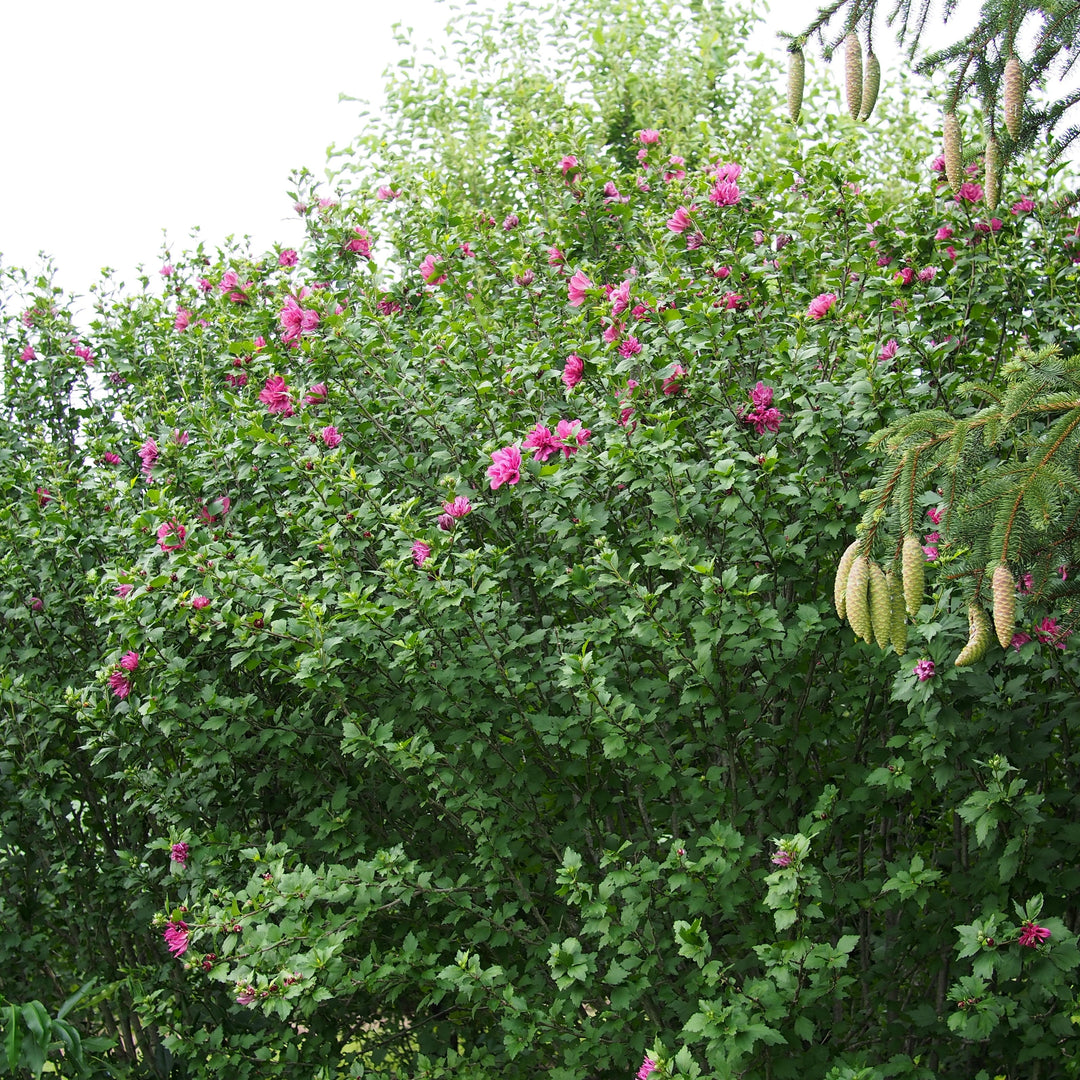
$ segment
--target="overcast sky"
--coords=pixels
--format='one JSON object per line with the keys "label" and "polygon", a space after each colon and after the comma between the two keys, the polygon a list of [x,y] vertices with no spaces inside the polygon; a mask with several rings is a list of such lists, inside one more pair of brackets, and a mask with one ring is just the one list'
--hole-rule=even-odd
{"label": "overcast sky", "polygon": [[[4,264],[37,269],[39,250],[55,256],[61,284],[83,293],[106,264],[130,281],[137,263],[157,269],[164,228],[178,251],[195,225],[211,247],[230,234],[251,234],[257,247],[300,241],[301,230],[285,194],[291,169],[303,166],[322,176],[329,144],[347,144],[360,129],[360,105],[339,101],[339,93],[379,102],[383,72],[399,55],[391,28],[396,21],[414,28],[417,41],[439,40],[450,9],[438,0],[323,0],[309,8],[277,0],[242,5],[203,0],[43,0],[21,4],[11,0],[2,19],[5,54],[0,73],[6,159],[0,173],[0,256]],[[797,0],[773,0],[766,26],[754,37],[757,47],[780,51],[774,31],[802,24],[813,5]],[[975,0],[961,0],[960,7],[977,11]]]}

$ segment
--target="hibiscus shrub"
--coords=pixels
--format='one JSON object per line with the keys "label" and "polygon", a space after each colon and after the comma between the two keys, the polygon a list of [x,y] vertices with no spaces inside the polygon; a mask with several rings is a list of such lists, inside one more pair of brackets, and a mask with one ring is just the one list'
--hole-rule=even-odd
{"label": "hibiscus shrub", "polygon": [[[832,579],[876,472],[869,436],[926,406],[961,409],[960,383],[993,377],[1022,341],[1073,348],[1079,310],[1070,214],[1052,206],[1053,180],[1032,165],[999,215],[953,196],[932,166],[934,143],[909,115],[886,109],[885,129],[906,132],[902,154],[852,127],[819,87],[815,119],[797,133],[756,105],[757,144],[746,144],[738,110],[690,122],[686,98],[733,49],[737,27],[695,7],[676,12],[689,32],[720,35],[679,83],[655,38],[621,68],[602,33],[543,91],[548,125],[528,110],[541,90],[524,55],[481,26],[461,84],[397,86],[414,115],[468,116],[496,67],[508,109],[466,131],[489,174],[461,192],[447,184],[437,141],[413,161],[384,150],[326,195],[303,173],[292,196],[308,228],[303,250],[168,251],[160,286],[103,288],[84,333],[48,280],[9,275],[5,329],[0,689],[4,707],[0,996],[55,1008],[91,978],[73,1017],[100,1041],[100,1076],[629,1077],[699,1077],[1076,1076],[1077,712],[1076,652],[1060,631],[966,669],[950,662],[968,633],[946,543],[924,535],[930,587],[902,657],[859,642],[832,608]],[[633,98],[612,95],[601,71],[635,85]],[[931,535],[938,492],[918,495]]]}

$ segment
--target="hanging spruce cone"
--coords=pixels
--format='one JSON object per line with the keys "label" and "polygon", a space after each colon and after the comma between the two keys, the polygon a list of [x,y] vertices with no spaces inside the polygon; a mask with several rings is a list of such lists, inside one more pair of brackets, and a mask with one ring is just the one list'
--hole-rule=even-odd
{"label": "hanging spruce cone", "polygon": [[985,189],[984,196],[987,210],[992,213],[996,208],[1000,195],[1001,188],[1002,160],[1000,145],[995,137],[991,134],[987,140],[985,155]]}
{"label": "hanging spruce cone", "polygon": [[871,641],[872,627],[869,605],[868,589],[869,583],[869,563],[865,556],[859,556],[854,559],[848,578],[846,593],[846,612],[849,623],[857,636],[868,643]]}
{"label": "hanging spruce cone", "polygon": [[954,662],[955,666],[968,666],[976,663],[984,657],[989,647],[991,640],[991,631],[989,619],[977,604],[971,603],[968,610],[969,618],[969,639]]}
{"label": "hanging spruce cone", "polygon": [[861,110],[863,79],[863,69],[861,45],[857,35],[850,31],[845,40],[846,98],[849,114],[854,119],[858,118]]}
{"label": "hanging spruce cone", "polygon": [[889,647],[891,639],[891,613],[889,589],[884,572],[878,563],[869,563],[869,604],[874,642],[883,650]]}
{"label": "hanging spruce cone", "polygon": [[962,162],[962,148],[960,124],[955,114],[951,112],[947,112],[944,117],[943,134],[945,169],[947,179],[954,192],[958,190],[963,181]]}
{"label": "hanging spruce cone", "polygon": [[907,637],[908,633],[905,615],[905,601],[902,584],[898,575],[890,568],[886,573],[886,581],[889,591],[891,620],[890,633],[890,638],[893,649],[898,656],[903,656],[907,648]]}
{"label": "hanging spruce cone", "polygon": [[1018,138],[1021,128],[1024,102],[1023,77],[1020,63],[1015,55],[1011,55],[1006,63],[1004,73],[1004,121],[1010,136],[1014,139]]}
{"label": "hanging spruce cone", "polygon": [[872,51],[868,53],[862,90],[860,108],[858,118],[862,122],[868,119],[872,113],[876,103],[880,86],[881,72],[880,62]]}
{"label": "hanging spruce cone", "polygon": [[846,613],[846,591],[851,568],[861,541],[857,540],[850,544],[841,557],[834,581],[834,603],[839,619],[844,620]]}
{"label": "hanging spruce cone", "polygon": [[787,109],[792,123],[797,123],[801,114],[805,74],[805,61],[803,52],[799,47],[789,50],[788,63]]}
{"label": "hanging spruce cone", "polygon": [[902,552],[902,583],[907,613],[912,618],[916,617],[921,606],[925,584],[925,566],[924,553],[915,534],[909,534],[904,537]]}
{"label": "hanging spruce cone", "polygon": [[1017,604],[1015,579],[1004,563],[996,567],[992,576],[993,614],[995,632],[999,642],[1003,648],[1008,648],[1012,641],[1015,629],[1016,609]]}

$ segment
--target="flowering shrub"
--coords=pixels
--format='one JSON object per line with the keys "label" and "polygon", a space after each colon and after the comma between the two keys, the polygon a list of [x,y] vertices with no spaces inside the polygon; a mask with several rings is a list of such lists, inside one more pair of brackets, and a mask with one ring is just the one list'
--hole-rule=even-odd
{"label": "flowering shrub", "polygon": [[[5,310],[0,695],[5,709],[1,995],[24,1001],[100,977],[100,1028],[117,1070],[137,1062],[163,1076],[975,1076],[1044,1060],[1047,1074],[1075,1074],[1077,671],[1069,620],[1038,573],[1029,601],[1032,636],[987,666],[956,669],[948,659],[966,635],[944,495],[920,489],[913,514],[939,531],[937,557],[904,660],[856,642],[826,592],[873,477],[872,433],[932,406],[951,408],[959,384],[991,379],[1020,336],[1061,340],[1077,324],[1075,266],[1063,240],[1076,225],[1050,211],[1044,177],[1017,182],[1009,198],[1029,197],[1034,209],[983,233],[978,210],[940,191],[927,164],[935,148],[908,117],[903,141],[926,150],[919,175],[822,106],[800,144],[757,105],[715,109],[708,140],[680,94],[729,91],[695,70],[665,84],[696,54],[645,10],[605,21],[611,55],[641,80],[632,97],[599,86],[557,136],[533,119],[554,82],[522,77],[454,89],[399,89],[396,124],[448,123],[512,90],[519,106],[469,130],[471,152],[424,137],[412,161],[372,154],[325,197],[300,176],[296,202],[308,239],[294,257],[235,249],[168,253],[172,270],[146,292],[104,295],[82,337],[95,377],[72,350],[65,299],[33,280],[11,279]],[[765,133],[736,163],[741,110]],[[733,23],[711,24],[724,62],[738,50]],[[938,272],[903,284],[882,256]],[[651,102],[651,115],[624,115],[624,101]]]}

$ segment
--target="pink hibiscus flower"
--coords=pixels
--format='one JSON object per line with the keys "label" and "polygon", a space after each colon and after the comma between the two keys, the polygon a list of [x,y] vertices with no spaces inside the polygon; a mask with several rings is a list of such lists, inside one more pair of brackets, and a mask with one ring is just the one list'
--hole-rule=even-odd
{"label": "pink hibiscus flower", "polygon": [[187,924],[182,921],[170,921],[163,935],[165,941],[174,957],[179,957],[187,951],[189,944],[189,930]]}
{"label": "pink hibiscus flower", "polygon": [[830,293],[817,295],[810,303],[808,309],[808,316],[816,320],[821,320],[835,304],[838,298],[836,294]]}
{"label": "pink hibiscus flower", "polygon": [[442,257],[429,254],[424,259],[419,267],[419,271],[426,284],[434,286],[442,284],[446,282],[447,278],[445,274],[440,274],[438,270],[438,264],[442,262]]}
{"label": "pink hibiscus flower", "polygon": [[169,553],[183,548],[186,543],[186,528],[174,520],[162,524],[157,530],[158,544],[162,551]]}
{"label": "pink hibiscus flower", "polygon": [[585,302],[587,290],[593,288],[593,282],[579,269],[571,278],[568,284],[568,298],[570,306],[579,307]]}
{"label": "pink hibiscus flower", "polygon": [[567,357],[561,377],[567,389],[571,389],[579,383],[583,379],[584,365],[583,360],[574,353]]}
{"label": "pink hibiscus flower", "polygon": [[312,309],[303,309],[296,297],[288,296],[279,314],[279,320],[283,330],[282,341],[287,344],[295,343],[303,333],[314,330],[321,320],[318,312]]}
{"label": "pink hibiscus flower", "polygon": [[581,421],[576,419],[571,421],[560,419],[557,425],[556,434],[564,454],[567,458],[576,453],[580,447],[585,445],[592,432],[588,429],[581,430]]}
{"label": "pink hibiscus flower", "polygon": [[543,462],[560,449],[560,442],[547,427],[537,424],[527,435],[523,444],[523,448],[532,449],[537,460]]}
{"label": "pink hibiscus flower", "polygon": [[259,401],[265,404],[269,413],[280,413],[287,417],[293,415],[294,409],[291,399],[289,388],[284,377],[279,375],[267,377],[265,385],[259,396]]}
{"label": "pink hibiscus flower", "polygon": [[121,699],[125,699],[129,695],[131,687],[129,680],[123,673],[116,671],[111,673],[108,679],[108,684],[114,695]]}
{"label": "pink hibiscus flower", "polygon": [[443,511],[449,516],[453,518],[462,518],[471,512],[473,508],[468,497],[458,496],[453,501],[443,503]]}
{"label": "pink hibiscus flower", "polygon": [[491,454],[493,464],[487,468],[487,473],[492,491],[498,488],[503,484],[515,485],[520,481],[521,459],[521,453],[517,444],[499,449]]}

